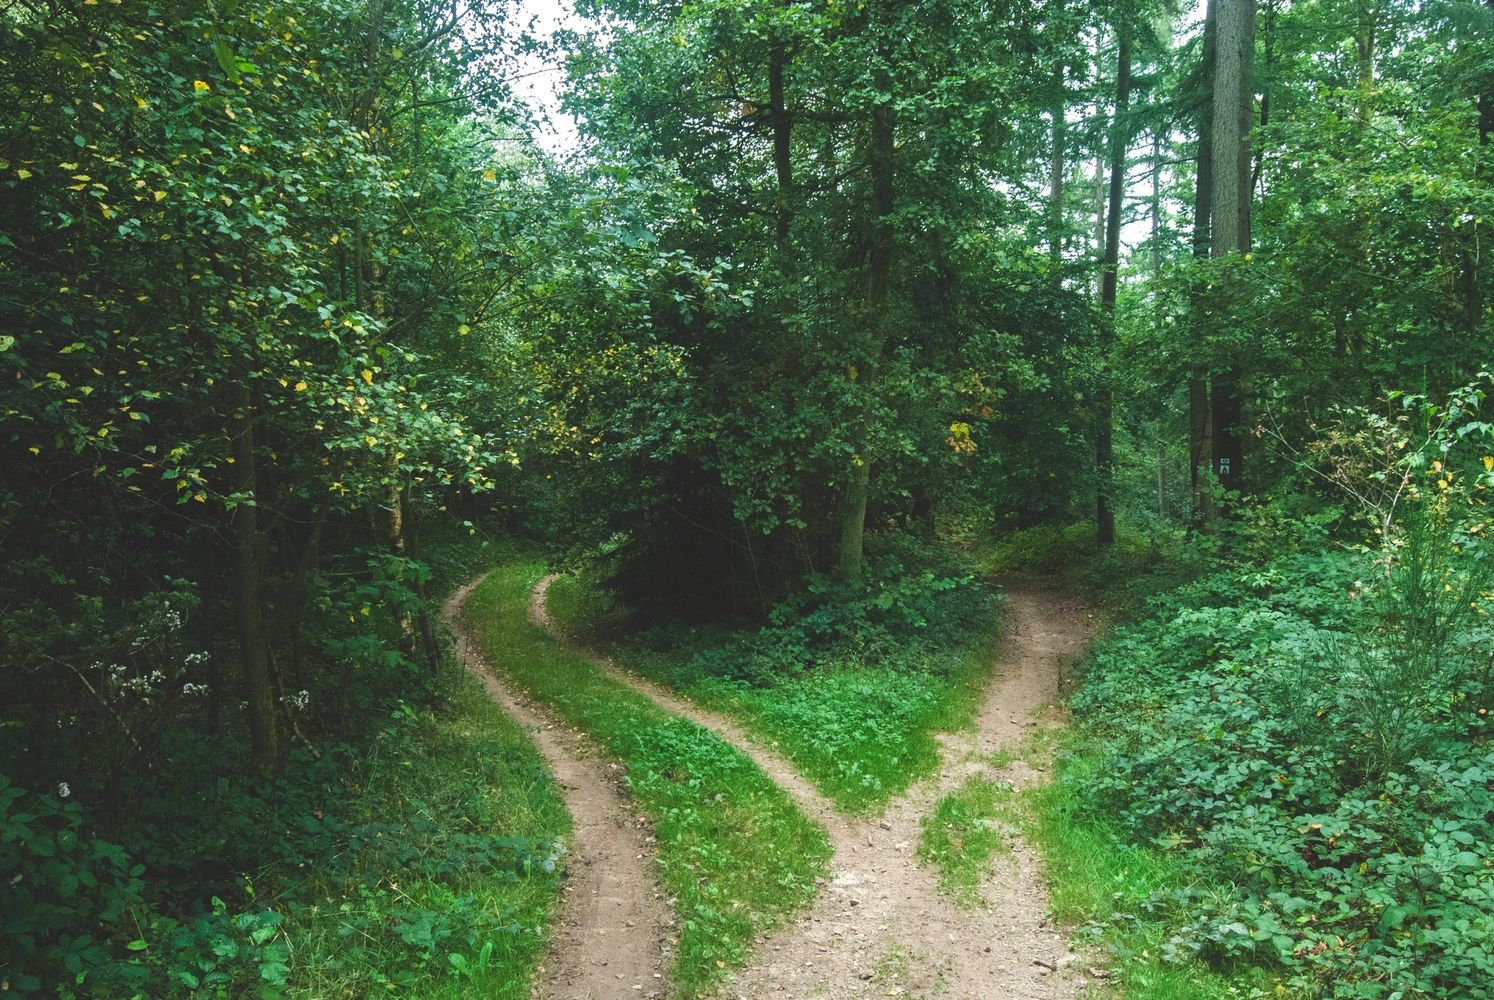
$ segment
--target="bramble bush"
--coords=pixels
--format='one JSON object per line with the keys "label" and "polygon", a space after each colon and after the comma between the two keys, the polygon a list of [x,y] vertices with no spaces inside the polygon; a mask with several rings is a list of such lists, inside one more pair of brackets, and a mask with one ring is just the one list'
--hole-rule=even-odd
{"label": "bramble bush", "polygon": [[1396,466],[1404,482],[1384,542],[1373,549],[1297,553],[1208,575],[1155,599],[1143,619],[1118,628],[1095,648],[1073,704],[1097,767],[1073,770],[1094,816],[1116,816],[1131,837],[1182,858],[1198,879],[1152,900],[1155,910],[1188,917],[1166,947],[1173,957],[1197,956],[1221,965],[1241,960],[1278,969],[1288,986],[1312,997],[1481,997],[1494,979],[1494,726],[1489,719],[1494,663],[1494,553],[1487,538],[1485,503],[1494,475],[1487,425],[1469,419],[1467,409]]}

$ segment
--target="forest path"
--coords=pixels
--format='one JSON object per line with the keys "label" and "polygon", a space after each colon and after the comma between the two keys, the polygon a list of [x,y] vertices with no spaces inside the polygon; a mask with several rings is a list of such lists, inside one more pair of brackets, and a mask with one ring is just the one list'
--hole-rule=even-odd
{"label": "forest path", "polygon": [[484,579],[480,576],[453,593],[443,605],[443,616],[455,635],[458,661],[481,680],[490,697],[528,732],[561,789],[564,802],[573,819],[573,841],[566,862],[566,878],[561,904],[533,994],[540,1000],[610,1000],[617,997],[664,997],[672,918],[654,872],[654,839],[630,809],[621,788],[621,772],[586,738],[538,706],[521,698],[495,671],[476,640],[464,609],[467,596]]}
{"label": "forest path", "polygon": [[[748,754],[808,812],[827,827],[834,850],[830,879],[807,914],[759,942],[755,961],[718,990],[721,997],[809,999],[813,998],[938,997],[953,1000],[1066,1000],[1082,991],[1065,940],[1047,920],[1048,899],[1034,852],[1017,837],[981,888],[982,904],[968,910],[938,891],[936,872],[919,864],[915,855],[923,821],[942,797],[976,775],[1022,787],[1042,777],[1020,762],[999,767],[993,755],[1018,748],[1045,710],[1057,700],[1062,667],[1079,656],[1093,632],[1092,616],[1077,602],[1031,581],[1008,582],[1007,626],[993,677],[972,728],[941,735],[944,761],[939,773],[919,783],[878,818],[861,819],[840,814],[791,764],[729,719],[702,709],[617,667],[609,660],[572,643],[614,675],[676,713],[713,730]],[[543,603],[553,575],[536,586],[530,610],[535,622],[554,629]]]}

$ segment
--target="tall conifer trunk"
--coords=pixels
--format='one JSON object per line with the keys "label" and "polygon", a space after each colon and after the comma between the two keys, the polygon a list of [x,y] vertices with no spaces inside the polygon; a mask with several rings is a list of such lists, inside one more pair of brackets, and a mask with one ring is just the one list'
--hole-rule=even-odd
{"label": "tall conifer trunk", "polygon": [[1117,30],[1117,63],[1115,107],[1110,139],[1110,173],[1101,292],[1100,342],[1098,348],[1100,372],[1096,395],[1096,512],[1097,542],[1101,545],[1114,544],[1115,522],[1111,494],[1113,487],[1113,389],[1111,383],[1110,361],[1114,345],[1120,237],[1122,221],[1128,141],[1127,120],[1131,77],[1129,28],[1123,22]]}
{"label": "tall conifer trunk", "polygon": [[[1209,0],[1206,9],[1200,77],[1202,95],[1199,116],[1192,252],[1195,259],[1208,258],[1210,250],[1210,228],[1213,188],[1213,83],[1216,52],[1215,0]],[[1215,508],[1206,482],[1212,453],[1212,428],[1207,367],[1195,360],[1189,379],[1189,452],[1192,524],[1205,527],[1215,518]],[[1198,356],[1204,355],[1204,334],[1200,320],[1201,310],[1195,294],[1190,304],[1191,323]]]}
{"label": "tall conifer trunk", "polygon": [[[1255,39],[1255,0],[1217,0],[1215,67],[1213,88],[1211,256],[1217,259],[1246,252],[1250,249],[1251,161],[1249,134],[1255,122],[1252,74]],[[1214,376],[1211,403],[1213,470],[1224,492],[1238,491],[1242,482],[1243,441],[1241,436],[1242,404],[1240,392],[1241,368],[1234,359]]]}
{"label": "tall conifer trunk", "polygon": [[[1066,147],[1066,66],[1060,53],[1055,58],[1052,74],[1051,116],[1052,120],[1048,232],[1050,264],[1054,282],[1061,285],[1063,272],[1064,226],[1063,194]],[[1063,3],[1055,3],[1053,16],[1054,22],[1062,19]]]}

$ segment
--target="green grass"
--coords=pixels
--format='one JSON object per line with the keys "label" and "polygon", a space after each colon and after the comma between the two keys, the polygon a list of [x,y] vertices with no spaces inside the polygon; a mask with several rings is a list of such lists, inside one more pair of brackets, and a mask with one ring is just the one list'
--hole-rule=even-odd
{"label": "green grass", "polygon": [[549,853],[569,835],[571,821],[553,779],[525,733],[487,698],[477,681],[450,664],[442,686],[448,698],[437,708],[401,719],[375,743],[360,769],[355,814],[335,818],[347,827],[381,823],[398,849],[361,851],[356,865],[340,870],[335,878],[312,874],[316,892],[296,895],[324,900],[316,906],[298,906],[287,915],[286,931],[292,946],[291,997],[321,998],[418,995],[423,998],[491,997],[512,1000],[527,998],[561,886],[559,876],[538,866],[519,872],[477,859],[457,839],[470,834],[522,839]]}
{"label": "green grass", "polygon": [[499,566],[469,598],[468,613],[492,662],[538,699],[553,707],[566,721],[590,733],[608,753],[623,763],[638,806],[654,821],[662,882],[677,904],[680,931],[673,978],[676,994],[689,997],[705,992],[731,967],[743,965],[753,939],[808,904],[815,892],[814,878],[826,874],[831,850],[824,831],[803,815],[786,795],[745,756],[707,730],[667,713],[531,624],[524,613],[529,594],[542,572],[540,565],[526,562]]}
{"label": "green grass", "polygon": [[1174,861],[1158,851],[1127,843],[1113,827],[1085,811],[1079,798],[1086,774],[1101,766],[1099,758],[1083,754],[1083,735],[1071,733],[1064,738],[1068,751],[1059,755],[1055,781],[1026,790],[1019,795],[1021,831],[1045,859],[1054,917],[1063,925],[1078,926],[1110,954],[1108,962],[1118,994],[1128,1000],[1226,1000],[1257,995],[1287,996],[1276,992],[1276,981],[1257,969],[1217,971],[1196,960],[1165,961],[1165,944],[1188,914],[1164,902],[1171,891],[1197,883]]}
{"label": "green grass", "polygon": [[[796,767],[840,808],[849,812],[873,813],[937,767],[941,756],[935,734],[968,725],[979,702],[994,662],[994,629],[949,652],[923,655],[928,667],[920,670],[917,656],[895,669],[848,658],[818,664],[812,672],[774,678],[768,686],[755,686],[692,667],[687,656],[651,651],[626,642],[608,644],[608,652],[625,668],[672,688],[695,703],[738,720],[757,737],[777,747]],[[569,632],[591,641],[617,636],[622,615],[587,579],[566,575],[550,587],[550,614]],[[732,643],[732,633],[722,632],[720,644]]]}
{"label": "green grass", "polygon": [[974,776],[938,802],[933,813],[924,817],[918,853],[920,861],[938,868],[940,889],[953,896],[959,904],[970,907],[981,901],[980,886],[990,870],[992,859],[1010,848],[1009,838],[1017,819],[1013,806],[1014,793],[1010,785]]}

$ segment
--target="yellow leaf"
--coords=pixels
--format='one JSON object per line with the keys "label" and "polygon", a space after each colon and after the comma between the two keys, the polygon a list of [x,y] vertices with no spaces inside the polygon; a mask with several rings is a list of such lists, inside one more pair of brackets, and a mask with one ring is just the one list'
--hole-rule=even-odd
{"label": "yellow leaf", "polygon": [[489,169],[483,172],[483,179],[490,182],[495,182],[497,178],[495,169]]}
{"label": "yellow leaf", "polygon": [[378,443],[377,437],[369,436],[365,437],[366,444],[370,447],[375,447]]}
{"label": "yellow leaf", "polygon": [[458,328],[459,334],[464,336],[470,334],[470,327],[466,324],[461,324]]}
{"label": "yellow leaf", "polygon": [[95,102],[90,102],[93,108],[100,112],[104,112],[105,108],[98,102],[94,101]]}
{"label": "yellow leaf", "polygon": [[159,190],[153,192],[154,200],[158,202],[165,199],[166,195],[166,192]]}
{"label": "yellow leaf", "polygon": [[361,376],[364,382],[371,385],[374,379],[374,373],[369,369],[365,369],[362,371]]}
{"label": "yellow leaf", "polygon": [[1494,471],[1494,456],[1483,456],[1482,461],[1486,471]]}
{"label": "yellow leaf", "polygon": [[20,167],[16,172],[19,179],[24,180],[28,179],[33,175],[30,171]]}
{"label": "yellow leaf", "polygon": [[304,381],[298,381],[295,386],[295,391],[304,391],[308,388],[308,384]]}
{"label": "yellow leaf", "polygon": [[148,107],[148,102],[144,99],[139,97],[135,97],[135,102],[138,108],[144,108]]}
{"label": "yellow leaf", "polygon": [[60,168],[71,172],[79,169],[79,164],[75,162],[64,162],[59,164]]}
{"label": "yellow leaf", "polygon": [[200,80],[194,80],[193,85],[194,91],[200,93],[210,90],[210,85],[204,81]]}

